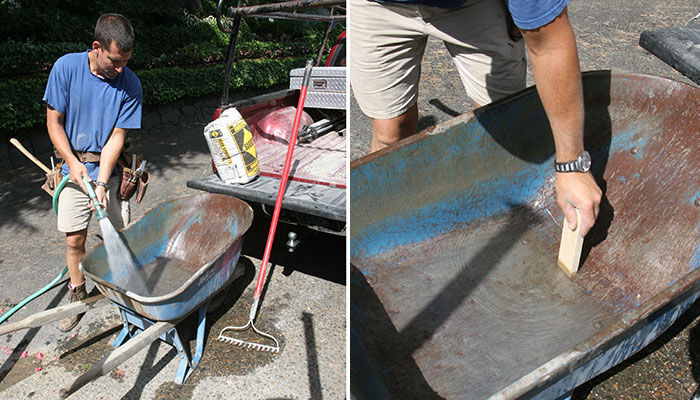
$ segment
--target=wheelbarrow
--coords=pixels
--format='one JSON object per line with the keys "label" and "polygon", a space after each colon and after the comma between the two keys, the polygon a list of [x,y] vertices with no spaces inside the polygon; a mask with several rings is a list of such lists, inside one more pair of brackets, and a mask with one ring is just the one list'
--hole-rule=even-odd
{"label": "wheelbarrow", "polygon": [[[127,227],[121,234],[133,255],[145,280],[149,293],[133,292],[133,288],[117,286],[113,281],[104,246],[100,245],[89,252],[83,259],[80,266],[85,275],[94,282],[101,295],[36,314],[17,322],[0,327],[0,334],[37,326],[102,305],[113,303],[119,307],[124,326],[113,344],[117,349],[80,376],[70,387],[61,391],[62,396],[68,395],[95,378],[108,372],[157,339],[172,345],[177,349],[180,359],[174,381],[181,385],[196,367],[203,352],[207,305],[215,295],[244,273],[243,266],[238,265],[244,234],[252,224],[253,212],[247,203],[230,196],[203,193],[180,197],[163,202]],[[177,331],[178,322],[198,310],[196,346],[190,358]]]}
{"label": "wheelbarrow", "polygon": [[351,392],[354,398],[565,399],[578,386],[623,361],[659,336],[700,296],[700,134],[700,89],[655,76],[598,71],[583,74],[585,105],[585,146],[593,158],[592,173],[605,193],[597,222],[585,240],[579,273],[570,280],[556,264],[563,217],[554,195],[554,144],[547,119],[534,87],[444,123],[351,164]]}

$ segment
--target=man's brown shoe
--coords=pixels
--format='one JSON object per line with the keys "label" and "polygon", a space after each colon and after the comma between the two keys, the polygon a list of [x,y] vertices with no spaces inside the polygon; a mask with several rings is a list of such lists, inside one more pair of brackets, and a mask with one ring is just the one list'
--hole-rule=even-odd
{"label": "man's brown shoe", "polygon": [[[80,314],[71,316],[60,320],[58,326],[61,331],[66,332],[70,331],[78,324],[84,313]],[[87,298],[87,294],[85,282],[83,284],[73,288],[71,288],[69,280],[68,287],[70,294],[70,302],[74,302],[83,300]]]}

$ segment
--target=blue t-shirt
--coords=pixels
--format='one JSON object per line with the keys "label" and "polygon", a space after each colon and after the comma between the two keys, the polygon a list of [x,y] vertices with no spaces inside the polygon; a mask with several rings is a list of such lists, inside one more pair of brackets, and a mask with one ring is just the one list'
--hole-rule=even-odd
{"label": "blue t-shirt", "polygon": [[559,16],[570,0],[507,0],[507,6],[513,18],[515,25],[522,29],[537,29],[549,23]]}
{"label": "blue t-shirt", "polygon": [[[505,0],[515,23],[520,29],[537,29],[547,24],[555,19],[563,10],[567,5],[569,0]],[[469,0],[376,0],[380,2],[385,2],[411,4],[418,4],[428,6],[450,9],[454,9],[462,7]]]}
{"label": "blue t-shirt", "polygon": [[[102,79],[91,72],[89,66],[88,51],[66,54],[58,59],[51,70],[43,99],[50,106],[65,116],[65,130],[69,141],[73,149],[79,151],[100,152],[114,128],[139,129],[141,124],[142,104],[142,88],[138,77],[126,66],[115,79]],[[93,180],[97,179],[99,163],[85,163],[89,175]],[[67,175],[70,171],[65,163],[62,170],[63,175]]]}

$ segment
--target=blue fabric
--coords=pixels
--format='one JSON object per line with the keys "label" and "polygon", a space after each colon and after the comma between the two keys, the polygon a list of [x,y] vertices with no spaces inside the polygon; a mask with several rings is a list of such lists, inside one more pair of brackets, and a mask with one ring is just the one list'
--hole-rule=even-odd
{"label": "blue fabric", "polygon": [[[126,66],[114,80],[103,79],[93,74],[89,68],[88,51],[68,54],[58,59],[51,70],[43,99],[50,106],[65,116],[64,125],[68,139],[73,149],[79,151],[100,152],[114,128],[139,129],[141,124],[142,104],[142,88],[138,77]],[[99,163],[84,163],[92,180],[97,180]],[[63,175],[67,175],[70,171],[65,163],[62,170]]]}
{"label": "blue fabric", "polygon": [[568,0],[507,0],[509,10],[512,15],[514,23],[521,29],[537,29],[549,23],[559,16],[564,9],[568,5]]}
{"label": "blue fabric", "polygon": [[[568,3],[569,0],[505,0],[515,23],[520,29],[537,29],[547,24],[552,21],[561,13]],[[450,9],[454,9],[462,7],[468,0],[375,0],[381,2],[412,4]]]}

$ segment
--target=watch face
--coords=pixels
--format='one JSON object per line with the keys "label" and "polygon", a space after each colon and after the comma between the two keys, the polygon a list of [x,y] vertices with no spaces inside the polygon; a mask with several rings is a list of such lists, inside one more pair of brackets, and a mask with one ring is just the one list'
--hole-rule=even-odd
{"label": "watch face", "polygon": [[586,172],[589,171],[591,164],[591,160],[590,155],[587,151],[583,151],[580,156],[580,165],[582,172]]}

